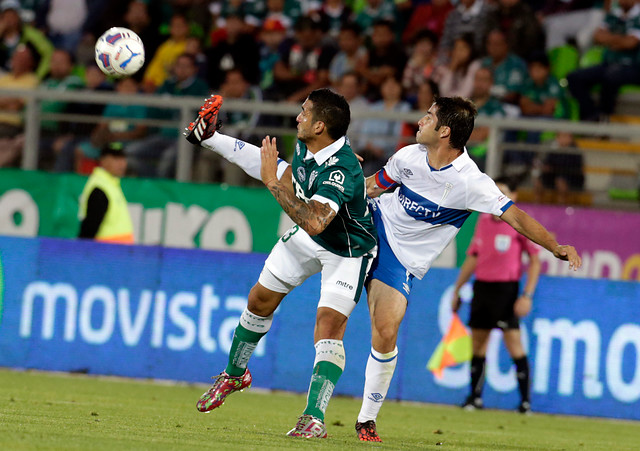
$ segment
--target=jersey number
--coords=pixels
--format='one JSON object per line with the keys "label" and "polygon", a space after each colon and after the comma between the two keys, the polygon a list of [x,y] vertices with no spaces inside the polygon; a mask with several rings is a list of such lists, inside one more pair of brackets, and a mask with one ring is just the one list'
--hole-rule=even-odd
{"label": "jersey number", "polygon": [[293,227],[282,236],[282,242],[286,242],[299,230],[299,226],[298,225],[294,225]]}

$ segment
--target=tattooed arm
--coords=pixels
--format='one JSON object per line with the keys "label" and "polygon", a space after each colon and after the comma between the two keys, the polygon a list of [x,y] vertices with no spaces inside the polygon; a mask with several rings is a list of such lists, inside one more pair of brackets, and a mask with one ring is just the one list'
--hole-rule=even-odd
{"label": "tattooed arm", "polygon": [[278,152],[276,146],[276,139],[268,136],[262,141],[261,156],[261,177],[263,182],[290,218],[311,236],[321,233],[336,216],[336,212],[327,204],[312,200],[307,203],[295,196],[292,184],[291,167],[287,169],[279,181],[276,175]]}

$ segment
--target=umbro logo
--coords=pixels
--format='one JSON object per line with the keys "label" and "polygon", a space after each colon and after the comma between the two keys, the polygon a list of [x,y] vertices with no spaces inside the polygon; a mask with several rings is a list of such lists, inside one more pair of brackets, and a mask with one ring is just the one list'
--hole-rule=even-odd
{"label": "umbro logo", "polygon": [[367,397],[371,400],[375,402],[380,402],[382,401],[384,397],[379,393],[372,393]]}
{"label": "umbro logo", "polygon": [[414,175],[412,171],[408,168],[403,168],[403,174],[407,177],[413,176]]}

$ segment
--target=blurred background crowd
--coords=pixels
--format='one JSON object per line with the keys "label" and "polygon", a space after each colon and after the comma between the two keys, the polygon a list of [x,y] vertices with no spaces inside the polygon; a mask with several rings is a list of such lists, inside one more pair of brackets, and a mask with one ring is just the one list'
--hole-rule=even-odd
{"label": "blurred background crowd", "polygon": [[[640,81],[640,7],[635,0],[395,0],[218,0],[1,0],[0,5],[0,88],[113,91],[120,95],[139,93],[205,97],[214,91],[229,99],[266,100],[300,104],[313,89],[330,86],[345,96],[353,108],[395,112],[427,111],[435,96],[465,96],[475,101],[481,115],[495,118],[520,117],[607,122],[612,115],[620,88]],[[47,170],[89,172],[105,142],[120,141],[125,145],[131,175],[146,177],[173,177],[175,172],[177,128],[153,128],[121,118],[166,118],[176,112],[129,105],[75,105],[55,100],[42,103],[42,112],[68,112],[103,116],[98,124],[76,124],[60,121],[42,121],[39,167]],[[416,128],[414,123],[377,119],[354,120],[350,133],[355,150],[365,158],[363,167],[367,175],[379,169],[398,148],[413,141]],[[116,80],[106,78],[94,63],[94,43],[111,26],[129,27],[142,38],[146,51],[146,66],[132,78]],[[533,152],[506,152],[506,160],[534,175],[534,183],[562,190],[580,189],[584,182],[580,154],[549,153],[538,159]],[[0,167],[18,165],[24,140],[22,115],[24,99],[0,97]],[[245,177],[201,154],[202,163],[196,166],[195,180],[247,184]],[[257,125],[280,125],[284,118],[237,112],[220,118],[243,131],[242,138],[255,142],[251,129]],[[568,133],[512,132],[504,140],[529,143],[547,142],[560,148],[571,146],[574,137]],[[468,149],[474,159],[483,166],[489,130],[479,126],[473,133]],[[594,96],[591,88],[600,84],[600,96]]]}

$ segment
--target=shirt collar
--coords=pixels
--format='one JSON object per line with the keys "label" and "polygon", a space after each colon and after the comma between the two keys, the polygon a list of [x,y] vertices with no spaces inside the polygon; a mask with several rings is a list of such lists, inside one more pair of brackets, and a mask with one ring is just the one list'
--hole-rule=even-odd
{"label": "shirt collar", "polygon": [[459,172],[470,162],[471,162],[471,158],[470,158],[466,148],[467,147],[463,148],[463,153],[460,155],[451,163],[454,168]]}
{"label": "shirt collar", "polygon": [[322,165],[325,162],[333,155],[341,149],[344,146],[346,139],[345,135],[329,145],[314,154],[313,154],[307,149],[307,154],[304,159],[306,160],[310,159],[312,155],[316,162],[318,166]]}

